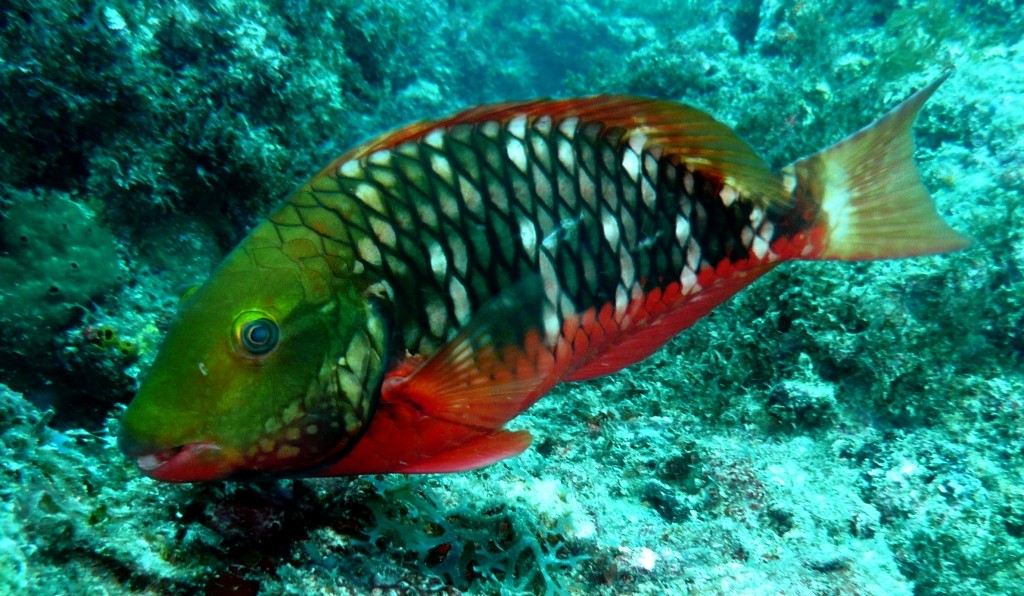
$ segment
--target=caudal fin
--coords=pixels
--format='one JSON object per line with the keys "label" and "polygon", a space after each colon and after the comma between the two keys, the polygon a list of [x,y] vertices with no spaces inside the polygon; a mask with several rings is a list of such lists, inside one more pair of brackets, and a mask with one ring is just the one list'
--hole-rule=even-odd
{"label": "caudal fin", "polygon": [[913,149],[912,124],[922,105],[948,77],[948,73],[914,94],[873,124],[820,152],[800,160],[783,170],[784,174],[795,175],[799,200],[810,201],[820,208],[818,219],[812,228],[812,237],[819,241],[810,258],[850,260],[881,259],[940,253],[962,248],[970,242],[968,238],[955,231],[939,216],[927,191],[920,182],[920,174],[912,160]]}

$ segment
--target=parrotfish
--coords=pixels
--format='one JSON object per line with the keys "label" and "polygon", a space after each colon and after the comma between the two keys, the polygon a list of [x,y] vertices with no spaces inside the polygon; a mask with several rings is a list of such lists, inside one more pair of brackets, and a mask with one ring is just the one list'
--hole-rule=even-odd
{"label": "parrotfish", "polygon": [[969,242],[940,218],[913,162],[912,122],[947,74],[908,98],[877,122],[826,149],[775,171],[728,127],[696,108],[664,100],[619,95],[478,106],[445,119],[415,123],[370,140],[336,159],[302,186],[239,244],[205,283],[183,298],[162,346],[122,420],[119,444],[147,477],[175,482],[268,476],[293,477],[386,473],[440,473],[475,469],[517,455],[531,444],[530,433],[503,427],[560,383],[608,375],[643,359],[737,292],[785,261],[888,259],[953,251]]}

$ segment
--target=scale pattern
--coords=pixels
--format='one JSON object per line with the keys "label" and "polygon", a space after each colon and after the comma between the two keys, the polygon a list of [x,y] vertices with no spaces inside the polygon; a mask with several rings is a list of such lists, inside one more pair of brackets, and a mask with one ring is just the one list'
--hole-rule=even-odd
{"label": "scale pattern", "polygon": [[545,302],[538,312],[522,312],[524,327],[542,329],[551,344],[566,320],[610,306],[620,334],[629,328],[627,309],[655,289],[675,288],[680,298],[700,292],[699,275],[724,261],[741,262],[752,257],[769,258],[774,226],[759,206],[740,197],[722,181],[676,164],[641,133],[578,118],[518,115],[502,120],[454,124],[348,161],[316,178],[272,218],[284,239],[289,225],[314,230],[321,238],[326,254],[354,262],[354,273],[366,275],[386,287],[407,348],[411,353],[430,354],[451,338],[480,308],[523,279],[538,277],[543,282]]}

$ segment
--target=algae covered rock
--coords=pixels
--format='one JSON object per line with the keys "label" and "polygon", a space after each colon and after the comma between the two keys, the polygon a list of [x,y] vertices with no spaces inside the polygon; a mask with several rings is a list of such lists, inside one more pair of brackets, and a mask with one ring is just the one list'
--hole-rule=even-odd
{"label": "algae covered rock", "polygon": [[114,236],[100,224],[93,209],[63,193],[53,192],[38,195],[14,191],[0,221],[0,276],[4,281],[0,288],[0,322],[6,331],[0,338],[0,351],[23,358],[39,357],[51,343],[54,333],[68,327],[94,302],[124,283],[125,274]]}

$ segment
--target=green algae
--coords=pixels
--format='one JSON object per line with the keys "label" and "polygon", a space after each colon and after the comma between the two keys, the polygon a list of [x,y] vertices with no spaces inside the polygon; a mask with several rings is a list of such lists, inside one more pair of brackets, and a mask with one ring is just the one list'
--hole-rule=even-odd
{"label": "green algae", "polygon": [[[4,383],[17,389],[0,391],[0,587],[21,593],[255,591],[282,593],[448,590],[519,593],[543,590],[600,593],[1024,593],[1024,437],[1024,238],[1024,103],[1022,13],[1013,2],[959,3],[747,2],[726,6],[670,2],[594,2],[487,3],[277,2],[46,4],[15,2],[0,17],[0,119],[11,134],[0,140],[0,176],[15,196],[38,194],[84,199],[114,234],[108,243],[67,238],[68,250],[102,250],[108,268],[126,257],[131,278],[106,275],[72,299],[87,312],[30,326],[33,359],[21,358],[24,342],[0,342]],[[776,166],[815,150],[865,124],[953,63],[957,69],[916,123],[919,163],[941,212],[976,244],[955,255],[889,263],[788,265],[757,283],[648,360],[611,378],[561,387],[512,425],[535,433],[535,447],[521,457],[479,472],[454,476],[286,481],[261,485],[169,486],[142,479],[115,449],[109,425],[95,425],[63,400],[37,397],[86,386],[74,399],[116,417],[110,395],[126,400],[178,298],[178,285],[194,283],[281,195],[347,147],[373,132],[475,103],[542,94],[643,93],[693,102],[733,125]],[[108,326],[141,345],[138,362],[123,362],[77,343],[89,326]],[[47,276],[38,265],[64,254],[56,248],[9,273],[38,286]],[[15,278],[4,275],[0,291],[15,295]],[[10,372],[16,362],[39,382]],[[5,225],[19,214],[4,202]],[[58,409],[60,432],[45,405]]]}
{"label": "green algae", "polygon": [[4,218],[0,225],[0,245],[5,250],[0,256],[0,274],[6,282],[0,290],[0,304],[3,308],[0,324],[7,330],[2,339],[7,349],[29,358],[37,358],[43,347],[50,343],[52,334],[68,326],[90,302],[99,300],[104,294],[122,286],[126,277],[122,268],[115,238],[98,220],[94,211],[86,205],[58,192],[38,196],[22,192],[12,192],[4,209]]}

